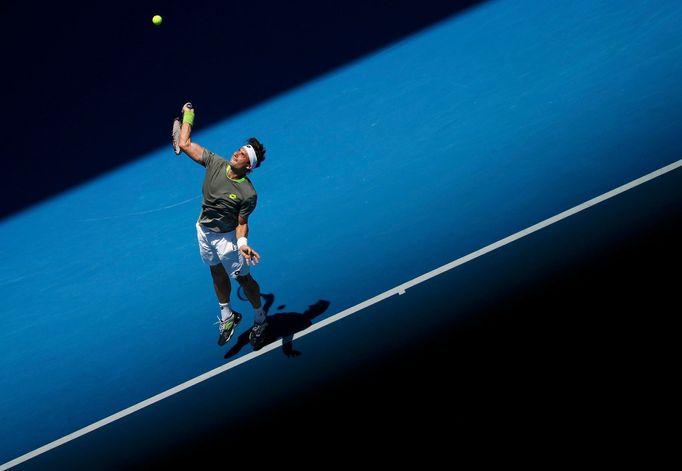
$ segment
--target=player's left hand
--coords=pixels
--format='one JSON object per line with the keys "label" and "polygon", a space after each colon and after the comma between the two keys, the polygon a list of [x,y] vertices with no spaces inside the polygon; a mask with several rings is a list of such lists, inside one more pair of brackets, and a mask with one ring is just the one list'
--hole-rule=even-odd
{"label": "player's left hand", "polygon": [[247,265],[256,265],[260,261],[260,257],[259,253],[254,250],[247,245],[245,245],[240,248],[240,251],[244,257]]}

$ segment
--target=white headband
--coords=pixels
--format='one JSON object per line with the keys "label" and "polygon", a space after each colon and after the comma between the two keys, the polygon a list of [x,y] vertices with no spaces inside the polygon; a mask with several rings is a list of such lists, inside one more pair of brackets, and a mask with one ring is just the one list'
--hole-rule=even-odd
{"label": "white headband", "polygon": [[257,159],[256,153],[252,146],[247,144],[248,145],[243,146],[243,147],[246,151],[248,155],[250,163],[252,169],[256,169]]}

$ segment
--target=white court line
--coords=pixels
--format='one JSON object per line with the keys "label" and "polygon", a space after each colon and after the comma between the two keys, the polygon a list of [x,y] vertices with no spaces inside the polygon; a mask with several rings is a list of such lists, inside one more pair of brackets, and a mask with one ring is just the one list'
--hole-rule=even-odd
{"label": "white court line", "polygon": [[[677,161],[558,214],[442,266],[384,292],[365,301],[329,317],[295,334],[292,339],[300,338],[392,296],[398,294],[404,294],[406,290],[459,266],[577,213],[678,168],[682,166],[682,159]],[[34,450],[1,465],[0,471],[8,469],[97,429],[164,399],[277,348],[283,345],[283,341],[276,341],[259,350],[250,353],[134,405]]]}

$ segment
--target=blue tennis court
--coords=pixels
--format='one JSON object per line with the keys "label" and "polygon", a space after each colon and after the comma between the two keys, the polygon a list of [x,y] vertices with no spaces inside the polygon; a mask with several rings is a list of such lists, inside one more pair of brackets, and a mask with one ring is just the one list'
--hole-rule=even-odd
{"label": "blue tennis court", "polygon": [[[284,338],[345,312],[349,315],[295,340],[288,348],[302,352],[297,358],[280,354],[281,343],[256,354],[243,340],[254,315],[233,284],[232,301],[245,318],[228,346],[217,347],[215,318],[218,311],[209,273],[199,258],[194,224],[200,208],[203,168],[165,145],[120,168],[0,221],[0,296],[3,314],[0,318],[0,464],[10,461],[239,359],[246,359],[153,405],[198,408],[216,387],[247,406],[257,389],[260,401],[274,400],[294,387],[315,386],[314,378],[330,364],[340,371],[357,367],[365,358],[410,342],[407,330],[371,335],[395,312],[423,312],[414,323],[434,324],[431,288],[461,299],[482,286],[470,286],[457,272],[487,261],[475,259],[375,304],[368,300],[664,167],[660,179],[678,174],[682,149],[682,28],[682,4],[673,0],[656,2],[498,0],[483,3],[219,123],[202,126],[202,110],[214,105],[199,102],[193,140],[227,158],[248,136],[257,136],[267,147],[267,161],[251,175],[260,199],[250,222],[250,241],[263,258],[253,273],[270,300],[269,314]],[[127,427],[151,413],[143,408],[92,433],[135,436]],[[17,466],[37,465],[57,448]],[[64,447],[95,439],[85,434]],[[504,264],[486,268],[504,271]]]}

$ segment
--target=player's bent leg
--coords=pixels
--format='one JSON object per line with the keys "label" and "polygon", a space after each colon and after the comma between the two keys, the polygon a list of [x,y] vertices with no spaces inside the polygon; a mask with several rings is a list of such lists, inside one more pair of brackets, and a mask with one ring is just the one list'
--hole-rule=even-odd
{"label": "player's bent leg", "polygon": [[241,275],[236,277],[237,281],[243,289],[245,294],[247,298],[255,309],[259,308],[261,304],[260,297],[260,288],[258,284],[254,278],[250,274],[242,276]]}
{"label": "player's bent leg", "polygon": [[254,278],[249,274],[236,278],[254,308],[254,323],[249,335],[249,340],[254,349],[259,349],[264,345],[266,338],[266,329],[268,325],[265,312],[260,300],[260,287]]}

